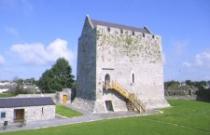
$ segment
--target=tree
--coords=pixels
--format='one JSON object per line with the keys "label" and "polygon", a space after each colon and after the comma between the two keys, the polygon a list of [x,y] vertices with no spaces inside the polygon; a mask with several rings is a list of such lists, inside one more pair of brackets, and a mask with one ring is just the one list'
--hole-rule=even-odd
{"label": "tree", "polygon": [[177,81],[172,80],[172,81],[165,82],[164,85],[165,89],[170,90],[175,90],[179,89],[180,85],[180,83],[181,82]]}
{"label": "tree", "polygon": [[197,81],[199,82],[195,82],[195,86],[200,90],[207,89],[208,88],[208,84],[207,81]]}
{"label": "tree", "polygon": [[187,80],[185,81],[186,85],[193,86],[194,86],[194,82],[191,81],[191,80]]}
{"label": "tree", "polygon": [[26,94],[26,92],[24,90],[24,85],[23,87],[24,83],[23,79],[18,79],[14,82],[16,82],[16,85],[15,94]]}
{"label": "tree", "polygon": [[208,82],[206,81],[194,81],[186,80],[186,83],[187,85],[196,87],[200,90],[209,88],[208,87]]}
{"label": "tree", "polygon": [[40,89],[45,93],[47,92],[52,93],[52,92],[61,91],[63,87],[64,88],[72,88],[74,83],[74,76],[71,74],[72,72],[71,66],[69,65],[68,61],[63,58],[59,58],[56,62],[52,67],[51,69],[47,70],[44,72],[39,80],[38,84]]}

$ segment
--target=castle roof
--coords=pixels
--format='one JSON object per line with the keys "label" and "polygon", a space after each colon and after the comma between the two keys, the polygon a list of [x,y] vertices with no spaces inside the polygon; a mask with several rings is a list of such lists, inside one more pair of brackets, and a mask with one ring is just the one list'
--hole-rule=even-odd
{"label": "castle roof", "polygon": [[150,34],[151,33],[148,29],[147,27],[141,28],[139,28],[131,26],[124,25],[108,22],[103,21],[92,19],[91,20],[91,21],[95,28],[97,25],[107,26],[108,27],[112,27],[116,28],[129,30],[143,33],[147,33]]}

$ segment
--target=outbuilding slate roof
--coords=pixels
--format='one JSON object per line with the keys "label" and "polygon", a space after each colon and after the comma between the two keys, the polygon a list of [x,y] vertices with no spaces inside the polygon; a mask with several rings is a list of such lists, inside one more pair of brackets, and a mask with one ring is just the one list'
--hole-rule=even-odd
{"label": "outbuilding slate roof", "polygon": [[121,29],[125,29],[129,30],[134,31],[145,33],[151,34],[149,33],[152,33],[148,30],[149,29],[145,27],[143,28],[138,28],[136,27],[123,25],[109,22],[102,21],[91,19],[92,22],[95,28],[96,25],[100,25],[109,27],[113,27]]}
{"label": "outbuilding slate roof", "polygon": [[28,97],[26,98],[4,98],[0,99],[0,108],[6,108],[21,107],[36,106],[51,105],[55,105],[53,101],[50,97],[34,97],[28,98]]}

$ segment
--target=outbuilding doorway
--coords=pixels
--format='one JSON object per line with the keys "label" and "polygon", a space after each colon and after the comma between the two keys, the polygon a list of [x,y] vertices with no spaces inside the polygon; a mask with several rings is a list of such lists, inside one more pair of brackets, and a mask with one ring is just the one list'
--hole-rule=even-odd
{"label": "outbuilding doorway", "polygon": [[15,109],[14,112],[14,121],[17,122],[23,122],[24,121],[25,111],[24,109]]}
{"label": "outbuilding doorway", "polygon": [[67,95],[63,95],[63,104],[67,104],[68,96]]}

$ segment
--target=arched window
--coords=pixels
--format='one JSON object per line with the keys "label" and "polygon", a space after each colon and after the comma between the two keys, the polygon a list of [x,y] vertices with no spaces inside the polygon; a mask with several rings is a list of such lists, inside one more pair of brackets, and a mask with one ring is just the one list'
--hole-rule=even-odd
{"label": "arched window", "polygon": [[105,94],[107,92],[108,88],[107,86],[110,84],[110,75],[108,74],[105,75],[105,81],[104,79],[105,85],[104,86],[106,87],[103,87],[103,94]]}
{"label": "arched window", "polygon": [[111,75],[107,74],[105,76],[105,84],[109,84],[110,82],[110,76]]}
{"label": "arched window", "polygon": [[132,75],[132,83],[135,83],[135,77],[133,72]]}

